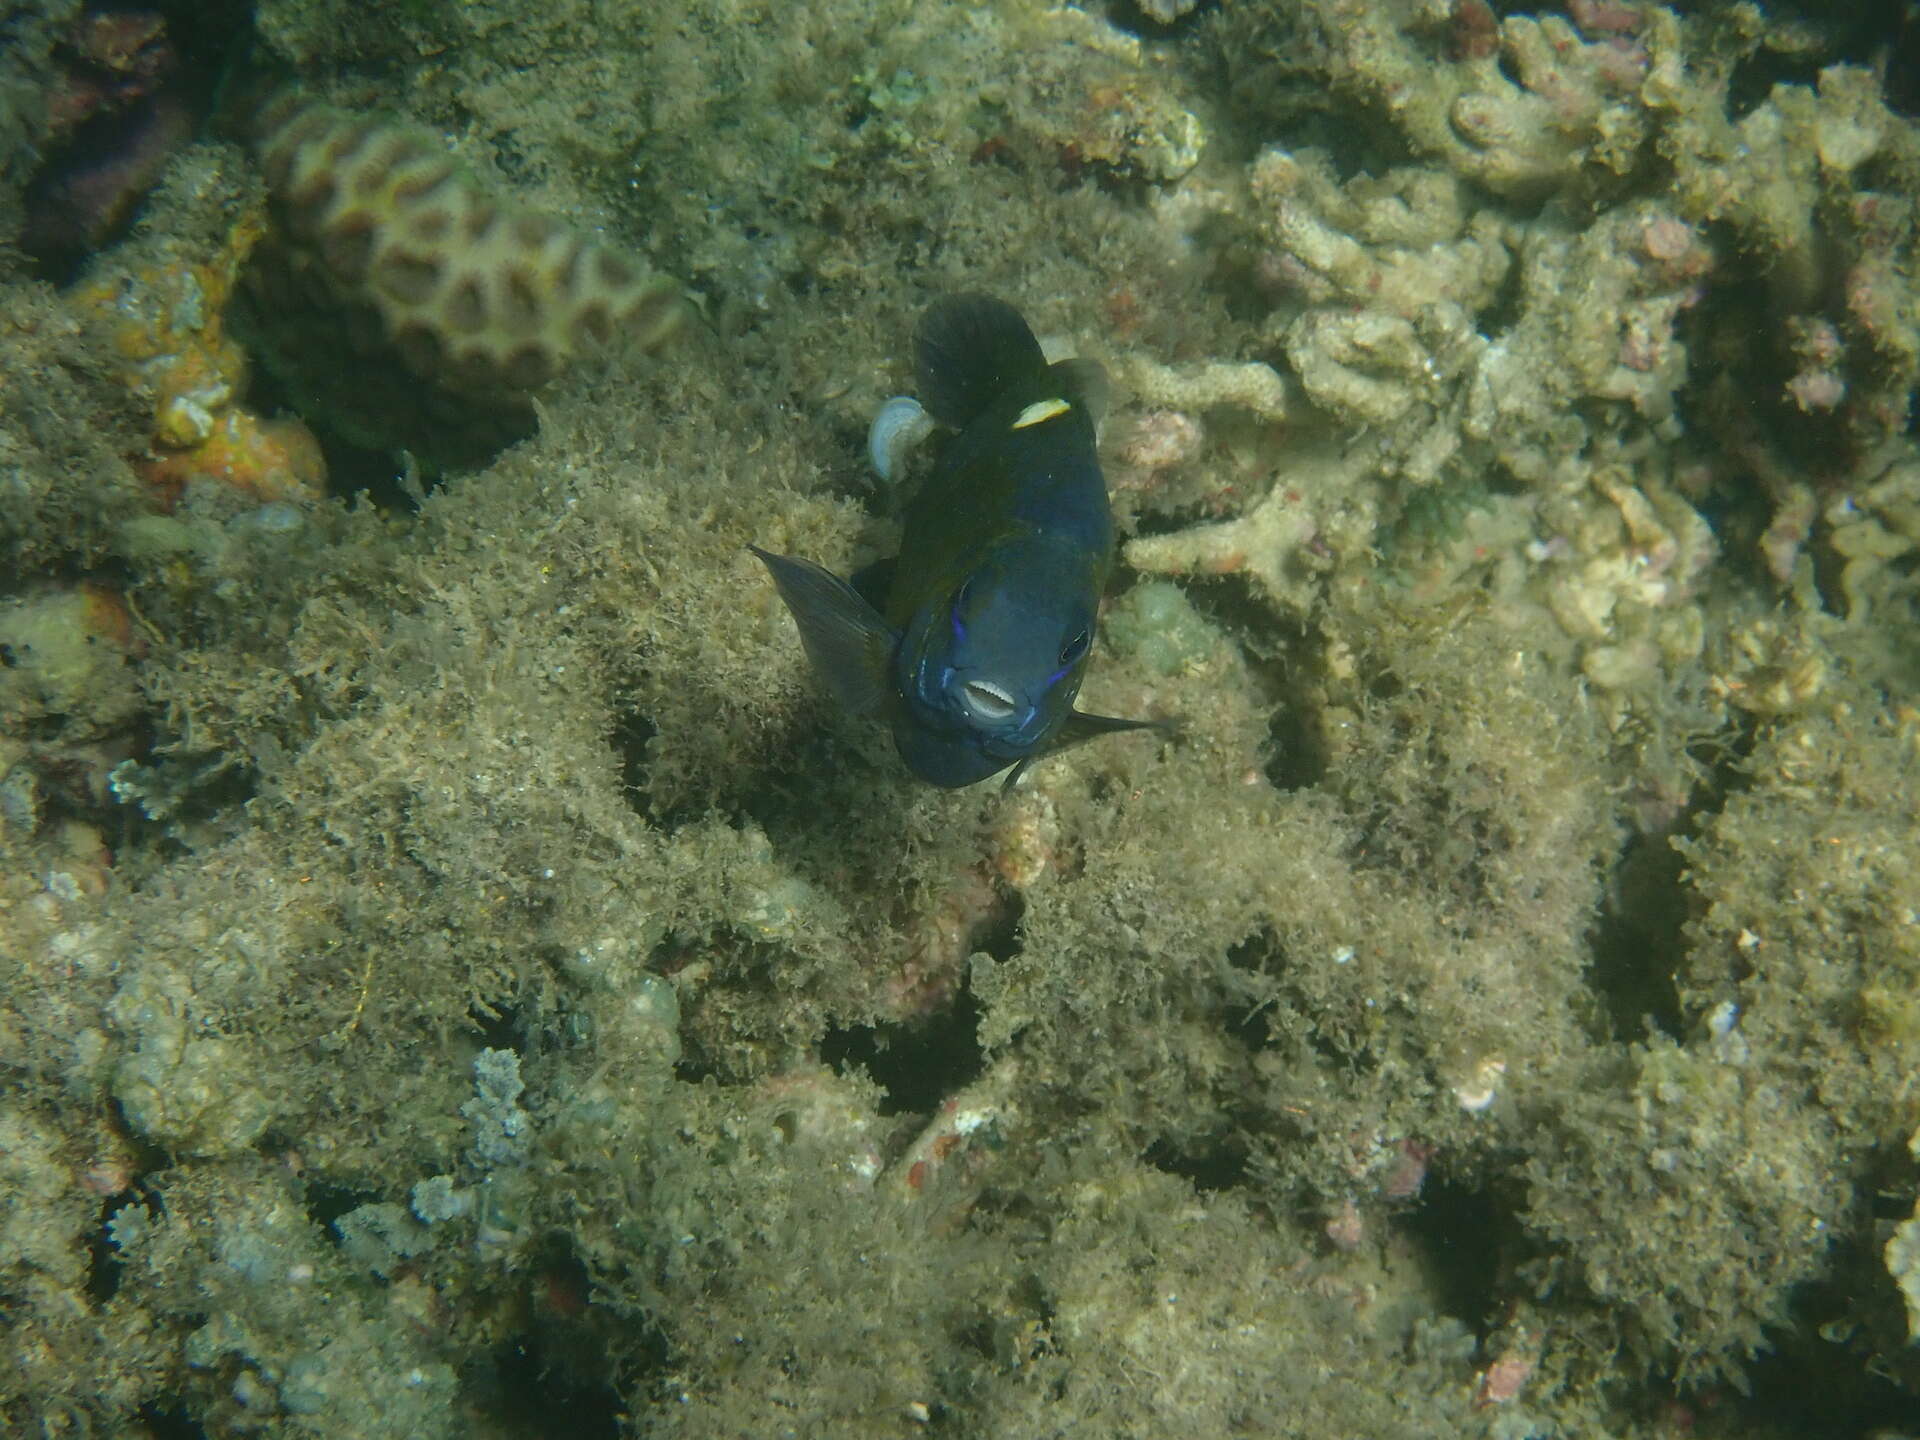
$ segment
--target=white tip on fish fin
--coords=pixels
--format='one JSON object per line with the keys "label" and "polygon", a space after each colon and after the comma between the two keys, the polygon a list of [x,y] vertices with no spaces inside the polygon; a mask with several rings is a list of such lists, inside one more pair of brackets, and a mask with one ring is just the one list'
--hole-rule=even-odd
{"label": "white tip on fish fin", "polygon": [[870,428],[868,444],[870,464],[881,480],[890,482],[899,478],[907,452],[924,440],[934,428],[934,418],[912,397],[898,396],[887,400],[876,414]]}

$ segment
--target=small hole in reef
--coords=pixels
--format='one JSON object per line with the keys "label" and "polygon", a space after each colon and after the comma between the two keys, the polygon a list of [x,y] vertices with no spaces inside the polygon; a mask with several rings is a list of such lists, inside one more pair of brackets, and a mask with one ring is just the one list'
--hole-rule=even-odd
{"label": "small hole in reef", "polygon": [[373,1203],[383,1198],[377,1190],[337,1185],[324,1182],[314,1182],[307,1185],[305,1209],[309,1220],[334,1243],[339,1243],[339,1237],[332,1224],[342,1216],[364,1205]]}
{"label": "small hole in reef", "polygon": [[1198,3],[1148,5],[1135,0],[1115,0],[1107,8],[1107,20],[1117,28],[1145,40],[1176,38],[1190,31],[1206,17],[1220,8],[1220,0],[1202,0]]}
{"label": "small hole in reef", "polygon": [[1652,1030],[1674,1038],[1681,1032],[1681,1004],[1672,973],[1684,949],[1682,929],[1691,912],[1684,882],[1684,858],[1670,846],[1671,829],[1636,836],[1627,847],[1613,877],[1610,896],[1594,929],[1590,977],[1610,1016],[1613,1039],[1644,1040]]}
{"label": "small hole in reef", "polygon": [[1502,1237],[1513,1232],[1514,1224],[1490,1192],[1455,1185],[1430,1173],[1426,1177],[1418,1206],[1398,1220],[1398,1226],[1420,1246],[1429,1263],[1429,1274],[1437,1290],[1437,1308],[1472,1325],[1484,1324],[1497,1309]]}
{"label": "small hole in reef", "polygon": [[111,1223],[121,1212],[132,1206],[145,1206],[145,1202],[135,1189],[129,1188],[108,1198],[102,1206],[99,1225],[89,1245],[89,1265],[86,1287],[87,1295],[97,1303],[111,1299],[118,1290],[124,1266],[119,1248],[112,1238]]}
{"label": "small hole in reef", "polygon": [[963,989],[949,1006],[928,1019],[911,1025],[892,1023],[843,1027],[829,1030],[820,1043],[821,1060],[839,1070],[860,1067],[888,1092],[880,1108],[881,1115],[932,1112],[947,1098],[979,1077],[985,1066],[977,1032],[982,1009],[970,991]]}
{"label": "small hole in reef", "polygon": [[1177,1141],[1163,1136],[1148,1146],[1143,1158],[1157,1170],[1187,1179],[1200,1192],[1215,1192],[1239,1186],[1246,1180],[1247,1149],[1235,1134],[1181,1136]]}
{"label": "small hole in reef", "polygon": [[183,1404],[161,1409],[152,1405],[142,1406],[138,1413],[143,1428],[140,1433],[150,1440],[207,1440],[207,1433],[203,1425],[189,1417]]}
{"label": "small hole in reef", "polygon": [[1274,787],[1282,792],[1309,789],[1324,780],[1329,764],[1325,747],[1310,724],[1308,714],[1301,707],[1281,705],[1274,710],[1269,721],[1268,732],[1271,755],[1265,767],[1265,774]]}
{"label": "small hole in reef", "polygon": [[529,1330],[512,1337],[494,1352],[480,1382],[487,1409],[506,1426],[506,1433],[564,1435],[582,1440],[612,1440],[622,1433],[620,1419],[626,1408],[610,1379],[593,1371],[605,1368],[603,1355],[597,1365],[583,1365],[578,1346],[567,1346],[539,1330]]}
{"label": "small hole in reef", "polygon": [[478,1041],[484,1047],[499,1050],[523,1051],[525,1038],[517,1010],[507,1006],[501,1006],[490,1011],[477,1006],[469,1009],[468,1018],[478,1031]]}

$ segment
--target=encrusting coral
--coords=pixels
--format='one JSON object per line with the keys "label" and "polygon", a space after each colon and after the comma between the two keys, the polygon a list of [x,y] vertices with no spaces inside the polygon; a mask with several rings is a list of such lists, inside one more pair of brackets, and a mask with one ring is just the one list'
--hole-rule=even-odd
{"label": "encrusting coral", "polygon": [[626,335],[644,350],[665,341],[682,318],[678,290],[634,260],[559,223],[485,195],[426,134],[370,116],[356,116],[289,91],[266,104],[256,120],[262,164],[301,277],[311,277],[344,306],[371,305],[387,337],[421,378],[465,392],[528,391],[541,387],[572,361]]}
{"label": "encrusting coral", "polygon": [[262,416],[243,403],[249,375],[248,357],[228,332],[229,310],[238,279],[264,229],[264,216],[256,189],[220,227],[217,246],[209,251],[179,237],[142,235],[90,267],[66,296],[67,303],[111,355],[119,380],[150,407],[152,430],[146,450],[129,458],[159,507],[172,509],[195,484],[222,487],[251,502],[314,502],[324,493],[326,470],[317,442],[299,418]]}

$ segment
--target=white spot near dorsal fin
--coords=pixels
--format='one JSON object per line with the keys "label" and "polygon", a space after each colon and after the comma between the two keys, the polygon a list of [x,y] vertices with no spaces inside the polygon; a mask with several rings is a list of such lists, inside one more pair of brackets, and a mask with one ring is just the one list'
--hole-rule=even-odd
{"label": "white spot near dorsal fin", "polygon": [[1014,420],[1010,428],[1016,430],[1029,427],[1054,417],[1072,408],[1067,400],[1057,397],[1034,402],[1025,407]]}

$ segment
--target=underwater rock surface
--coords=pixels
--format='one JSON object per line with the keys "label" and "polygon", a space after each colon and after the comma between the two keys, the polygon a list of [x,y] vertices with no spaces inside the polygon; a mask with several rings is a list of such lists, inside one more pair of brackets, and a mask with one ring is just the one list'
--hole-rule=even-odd
{"label": "underwater rock surface", "polygon": [[[451,178],[539,253],[622,254],[642,300],[682,285],[694,313],[670,340],[542,360],[509,406],[453,407],[417,366],[358,370],[342,285],[309,286],[296,324],[245,271],[293,173],[212,132],[174,151],[124,237],[99,239],[65,286],[0,256],[0,1289],[9,1322],[0,1429],[24,1434],[771,1435],[1821,1436],[1903,1433],[1920,1400],[1910,1329],[1920,1061],[1920,462],[1911,433],[1920,343],[1910,36],[1792,5],[1352,0],[1096,11],[1035,5],[260,2],[236,92],[292,74],[311,97],[302,174],[389,158]],[[1006,295],[1056,359],[1068,341],[1116,381],[1101,451],[1121,537],[1088,708],[1181,717],[1180,734],[1059,754],[1010,792],[922,787],[817,692],[749,541],[848,573],[897,549],[900,508],[936,457],[903,453],[885,485],[868,475],[868,422],[911,381],[911,317],[956,290]],[[19,6],[0,65],[0,189],[22,197],[75,6]],[[457,329],[452,288],[415,302]]]}

